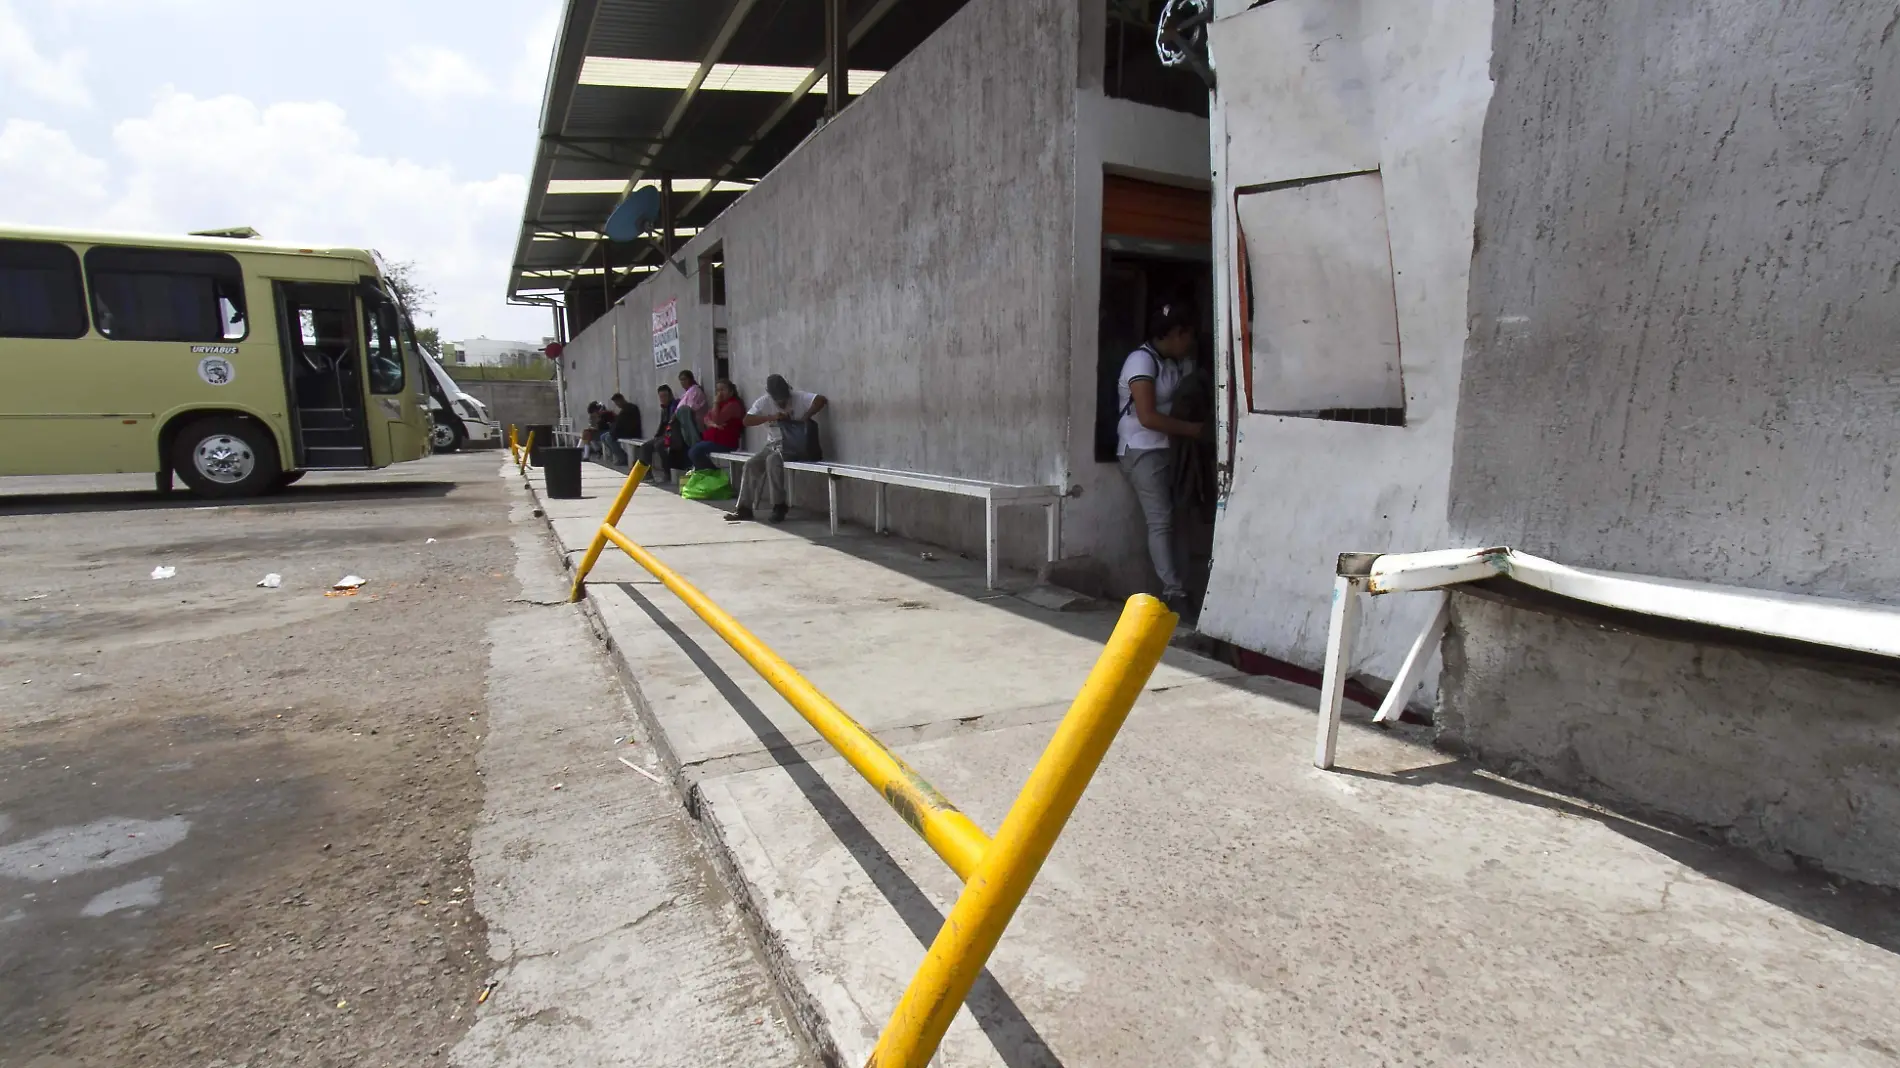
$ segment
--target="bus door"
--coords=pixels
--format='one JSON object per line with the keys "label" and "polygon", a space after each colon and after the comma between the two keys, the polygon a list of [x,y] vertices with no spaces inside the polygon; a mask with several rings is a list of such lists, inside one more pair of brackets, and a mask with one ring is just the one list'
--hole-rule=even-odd
{"label": "bus door", "polygon": [[364,468],[372,465],[368,436],[356,310],[356,286],[341,284],[279,281],[274,283],[286,380],[289,391],[296,464],[299,469]]}

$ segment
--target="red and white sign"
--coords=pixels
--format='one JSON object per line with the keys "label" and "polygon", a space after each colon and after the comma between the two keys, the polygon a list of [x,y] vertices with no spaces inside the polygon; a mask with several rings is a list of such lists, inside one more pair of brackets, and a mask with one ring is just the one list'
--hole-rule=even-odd
{"label": "red and white sign", "polygon": [[654,367],[661,367],[680,362],[681,352],[677,305],[677,299],[673,298],[657,306],[652,314]]}

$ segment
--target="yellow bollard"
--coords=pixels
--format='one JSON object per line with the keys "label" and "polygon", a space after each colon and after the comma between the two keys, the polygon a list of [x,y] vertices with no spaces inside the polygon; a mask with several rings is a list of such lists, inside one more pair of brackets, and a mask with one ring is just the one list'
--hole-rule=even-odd
{"label": "yellow bollard", "polygon": [[970,880],[991,848],[990,838],[932,785],[716,603],[615,528],[603,524],[599,531],[658,579],[749,663],[887,802],[962,880]]}
{"label": "yellow bollard", "polygon": [[1157,599],[1141,594],[1130,599],[1109,642],[958,899],[865,1065],[869,1068],[925,1068],[1029,888],[1102,759],[1168,645],[1177,618]]}
{"label": "yellow bollard", "polygon": [[648,472],[647,466],[641,462],[636,462],[630,471],[600,528],[596,531],[580,564],[576,569],[570,593],[570,602],[578,602],[584,594],[584,581],[596,564],[607,542],[606,529],[617,526],[634,493]]}
{"label": "yellow bollard", "polygon": [[524,475],[530,460],[532,447],[535,437],[535,431],[530,430],[518,456],[518,471]]}

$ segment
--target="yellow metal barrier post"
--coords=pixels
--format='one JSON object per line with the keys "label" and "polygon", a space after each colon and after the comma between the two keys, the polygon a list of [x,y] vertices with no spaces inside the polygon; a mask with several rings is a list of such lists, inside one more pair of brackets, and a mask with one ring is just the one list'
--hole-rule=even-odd
{"label": "yellow metal barrier post", "polygon": [[618,530],[616,525],[648,469],[636,463],[578,567],[569,597],[578,600],[606,542],[611,542],[658,579],[736,651],[866,779],[966,884],[879,1040],[866,1068],[925,1068],[1016,911],[1169,643],[1177,619],[1159,600],[1145,595],[1130,598],[1109,642],[1006,816],[994,841],[920,775],[716,603]]}
{"label": "yellow metal barrier post", "polygon": [[531,429],[528,434],[526,440],[517,457],[519,472],[524,475],[531,456],[531,452],[535,437],[535,431]]}
{"label": "yellow metal barrier post", "polygon": [[511,424],[508,433],[508,445],[512,461],[519,463],[519,444],[518,431],[515,425]]}
{"label": "yellow metal barrier post", "polygon": [[607,530],[617,526],[633,495],[649,470],[643,462],[636,462],[631,469],[601,526],[594,535],[575,573],[570,593],[570,602],[578,602],[584,594],[584,581],[596,564],[607,542]]}
{"label": "yellow metal barrier post", "polygon": [[974,874],[970,877],[867,1062],[867,1068],[923,1068],[936,1051],[948,1027],[1029,888],[1169,642],[1177,618],[1154,597],[1131,597],[1105,650],[1045,750]]}
{"label": "yellow metal barrier post", "polygon": [[600,532],[662,582],[752,666],[802,717],[858,771],[932,848],[960,878],[968,881],[991,846],[988,836],[928,782],[783,659],[694,586],[613,527],[603,524]]}

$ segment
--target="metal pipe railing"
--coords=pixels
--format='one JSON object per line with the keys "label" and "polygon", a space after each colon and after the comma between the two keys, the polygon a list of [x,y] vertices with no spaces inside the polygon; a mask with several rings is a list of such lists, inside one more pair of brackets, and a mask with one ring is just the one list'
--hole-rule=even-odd
{"label": "metal pipe railing", "polygon": [[648,470],[636,462],[577,567],[569,599],[577,601],[585,594],[585,581],[608,543],[615,545],[669,589],[751,665],[795,710],[863,776],[966,884],[882,1034],[866,1068],[924,1068],[982,970],[1168,645],[1177,617],[1156,599],[1143,595],[1130,599],[1105,649],[992,840],[927,781],[756,636],[697,588],[616,527]]}

